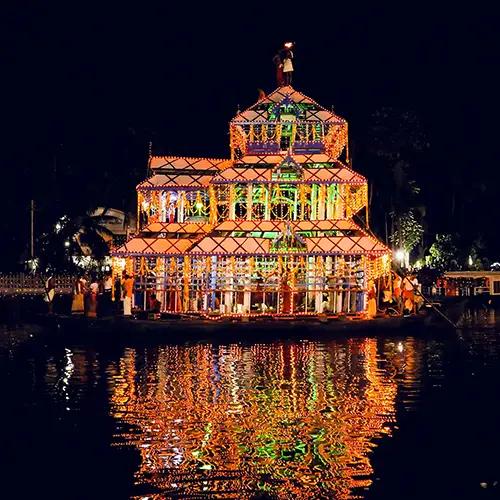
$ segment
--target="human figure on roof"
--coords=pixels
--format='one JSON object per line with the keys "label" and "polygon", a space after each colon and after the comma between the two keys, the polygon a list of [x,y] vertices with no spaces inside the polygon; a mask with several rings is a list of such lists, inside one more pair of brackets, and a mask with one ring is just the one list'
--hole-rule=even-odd
{"label": "human figure on roof", "polygon": [[273,63],[275,64],[276,68],[276,79],[278,87],[280,87],[284,85],[283,74],[283,63],[281,57],[281,49],[273,58]]}
{"label": "human figure on roof", "polygon": [[293,54],[292,50],[293,44],[292,42],[286,42],[283,49],[280,52],[280,54],[283,66],[283,77],[284,85],[291,85],[293,72],[294,71],[292,62],[293,58]]}

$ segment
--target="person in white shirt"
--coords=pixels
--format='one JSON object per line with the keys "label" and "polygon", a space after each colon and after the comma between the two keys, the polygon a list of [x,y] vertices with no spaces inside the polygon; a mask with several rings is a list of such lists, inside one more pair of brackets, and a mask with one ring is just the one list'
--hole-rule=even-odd
{"label": "person in white shirt", "polygon": [[107,316],[111,314],[112,306],[112,294],[113,282],[111,274],[104,275],[104,278],[102,284],[102,291],[101,300],[100,315]]}
{"label": "person in white shirt", "polygon": [[294,70],[292,61],[294,56],[292,50],[293,44],[292,42],[288,42],[284,44],[284,48],[281,52],[281,57],[283,65],[282,72],[283,70],[283,79],[285,85],[291,85],[293,72]]}

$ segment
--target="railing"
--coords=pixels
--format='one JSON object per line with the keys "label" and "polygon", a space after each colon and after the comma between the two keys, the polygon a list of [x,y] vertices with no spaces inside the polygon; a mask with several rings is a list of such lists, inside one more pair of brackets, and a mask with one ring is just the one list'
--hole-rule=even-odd
{"label": "railing", "polygon": [[[10,273],[8,274],[0,274],[0,296],[9,295],[41,295],[45,294],[45,283],[49,276],[36,275],[20,273]],[[55,293],[62,294],[71,293],[73,288],[74,277],[67,275],[61,275],[59,276],[53,276],[55,283]]]}
{"label": "railing", "polygon": [[423,294],[429,297],[452,297],[459,296],[457,297],[472,296],[487,294],[491,293],[489,287],[481,286],[475,286],[470,285],[466,286],[456,286],[440,287],[432,286],[434,287],[426,286],[422,287]]}

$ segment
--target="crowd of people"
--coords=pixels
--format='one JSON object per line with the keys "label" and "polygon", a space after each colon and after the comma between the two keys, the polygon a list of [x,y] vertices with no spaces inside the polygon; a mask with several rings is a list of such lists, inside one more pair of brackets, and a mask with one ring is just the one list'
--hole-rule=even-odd
{"label": "crowd of people", "polygon": [[[80,314],[90,318],[117,315],[132,316],[132,309],[136,304],[135,311],[140,310],[149,313],[160,314],[161,304],[155,293],[136,291],[134,285],[134,278],[124,270],[122,275],[115,277],[114,283],[110,272],[101,276],[95,275],[82,275],[76,278],[73,285],[73,293],[71,309],[72,314]],[[392,270],[390,275],[380,278],[376,284],[372,279],[368,284],[367,303],[367,311],[368,317],[375,317],[378,311],[383,311],[391,315],[409,315],[418,313],[424,302],[421,287],[415,274],[402,277]],[[50,277],[46,283],[46,300],[49,304],[49,313],[52,313],[52,305],[55,289],[54,279]]]}
{"label": "crowd of people", "polygon": [[380,308],[388,313],[395,312],[399,314],[408,315],[418,313],[424,302],[421,292],[421,286],[415,274],[411,274],[403,277],[399,276],[396,272],[392,271],[390,276],[381,279],[380,285],[381,287],[381,293]]}
{"label": "crowd of people", "polygon": [[[76,278],[73,287],[73,294],[71,312],[76,315],[80,314],[90,318],[108,316],[119,314],[126,316],[131,316],[134,300],[134,278],[124,270],[121,277],[117,276],[114,281],[110,272],[101,276],[95,275],[83,275]],[[147,296],[147,310],[153,312],[159,313],[161,304],[156,298],[156,294],[152,293]]]}
{"label": "crowd of people", "polygon": [[111,274],[106,274],[100,277],[96,275],[83,275],[76,278],[73,287],[73,297],[71,310],[72,314],[83,314],[88,317],[96,317],[99,311],[99,316],[105,316],[111,314],[112,310],[112,298],[113,284]]}

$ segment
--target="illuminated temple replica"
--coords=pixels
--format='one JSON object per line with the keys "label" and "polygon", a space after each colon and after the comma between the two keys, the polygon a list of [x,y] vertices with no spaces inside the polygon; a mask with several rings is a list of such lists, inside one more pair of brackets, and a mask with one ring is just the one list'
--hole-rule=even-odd
{"label": "illuminated temple replica", "polygon": [[233,118],[230,123],[230,159],[218,159],[160,156],[150,156],[151,176],[137,186],[138,200],[138,233],[112,252],[114,274],[126,270],[134,276],[137,290],[155,293],[163,311],[193,313],[215,317],[223,315],[366,315],[367,293],[371,281],[390,272],[391,251],[358,224],[367,214],[368,191],[366,178],[349,168],[347,122],[290,86],[279,88]]}

